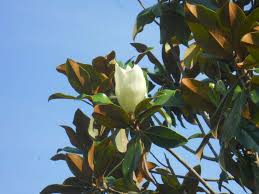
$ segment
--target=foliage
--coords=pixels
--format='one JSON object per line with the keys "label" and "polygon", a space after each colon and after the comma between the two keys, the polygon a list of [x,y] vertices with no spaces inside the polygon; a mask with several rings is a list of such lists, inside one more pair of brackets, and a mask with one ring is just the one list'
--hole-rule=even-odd
{"label": "foliage", "polygon": [[[258,193],[259,177],[259,161],[258,157],[259,147],[259,77],[258,73],[259,59],[259,1],[255,0],[205,0],[173,1],[163,0],[139,13],[137,17],[133,32],[133,39],[144,29],[145,25],[155,22],[159,25],[162,48],[162,62],[156,58],[149,47],[141,43],[131,43],[139,54],[135,59],[122,65],[131,66],[140,62],[146,56],[154,67],[154,71],[145,70],[149,87],[149,96],[138,104],[133,114],[126,113],[120,106],[115,95],[114,74],[116,59],[114,51],[105,56],[100,56],[93,59],[92,64],[85,64],[69,59],[64,64],[57,66],[57,71],[65,75],[71,85],[78,94],[75,96],[57,93],[50,96],[48,100],[59,99],[70,99],[82,101],[93,107],[93,112],[91,116],[85,115],[81,110],[77,110],[74,117],[75,130],[68,126],[63,126],[73,147],[66,147],[58,150],[57,154],[50,159],[55,161],[60,160],[65,161],[74,176],[66,179],[63,183],[48,186],[40,193],[143,193],[147,194],[156,193],[195,193],[199,191],[213,193],[200,176],[202,167],[196,166],[185,175],[182,184],[178,179],[182,177],[177,176],[166,157],[167,164],[160,166],[149,161],[147,157],[154,145],[166,150],[178,147],[186,148],[185,144],[192,138],[202,138],[201,144],[195,152],[200,159],[208,159],[203,153],[204,147],[208,146],[213,151],[210,142],[211,137],[218,140],[221,149],[219,155],[214,153],[215,157],[210,160],[219,162],[222,172],[218,182],[219,190],[228,179],[232,179],[242,186],[254,193]],[[188,139],[176,131],[172,126],[176,126],[176,118],[183,126],[183,120],[201,127],[201,134],[194,134]],[[211,131],[206,135],[199,121],[204,118]],[[180,56],[180,48],[181,44],[187,47],[181,60]],[[162,183],[158,183],[154,175],[161,177]],[[151,183],[155,187],[148,187]]]}

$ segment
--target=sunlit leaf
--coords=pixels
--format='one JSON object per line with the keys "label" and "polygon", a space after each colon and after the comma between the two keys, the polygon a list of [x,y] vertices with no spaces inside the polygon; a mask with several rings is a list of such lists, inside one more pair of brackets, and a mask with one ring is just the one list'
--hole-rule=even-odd
{"label": "sunlit leaf", "polygon": [[127,151],[128,140],[126,132],[126,130],[122,128],[122,129],[117,130],[117,132],[115,136],[115,143],[116,147],[119,152],[124,153]]}
{"label": "sunlit leaf", "polygon": [[162,90],[158,91],[154,97],[154,103],[155,105],[159,105],[169,107],[179,107],[179,108],[183,107],[183,101],[179,91],[175,90],[164,89],[166,90]]}

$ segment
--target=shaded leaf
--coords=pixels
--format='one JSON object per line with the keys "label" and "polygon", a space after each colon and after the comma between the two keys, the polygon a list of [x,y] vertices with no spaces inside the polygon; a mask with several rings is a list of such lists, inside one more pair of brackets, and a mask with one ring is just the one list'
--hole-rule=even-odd
{"label": "shaded leaf", "polygon": [[76,127],[76,133],[79,140],[84,149],[89,149],[92,143],[92,139],[89,135],[87,130],[90,122],[90,118],[83,113],[80,109],[77,109],[74,116],[73,123]]}
{"label": "shaded leaf", "polygon": [[246,96],[245,91],[242,91],[239,95],[234,102],[233,108],[232,109],[228,115],[224,122],[223,128],[224,128],[222,136],[223,142],[227,142],[239,134],[240,129],[240,125],[242,112],[246,102]]}
{"label": "shaded leaf", "polygon": [[64,154],[58,154],[54,155],[52,158],[51,156],[51,160],[56,161],[61,160],[65,160],[66,159],[66,155]]}
{"label": "shaded leaf", "polygon": [[56,99],[78,99],[76,97],[69,95],[68,95],[61,93],[57,93],[50,95],[48,99],[48,101]]}
{"label": "shaded leaf", "polygon": [[68,193],[79,194],[84,191],[84,188],[81,186],[66,185],[52,184],[54,185],[50,185],[44,188],[40,193],[40,194],[44,194],[61,193],[65,193],[63,192]]}
{"label": "shaded leaf", "polygon": [[157,10],[159,5],[160,7],[160,4],[157,4],[153,6],[145,9],[138,14],[136,20],[133,30],[133,35],[132,33],[133,39],[134,40],[136,36],[139,32],[143,31],[145,25],[146,25],[153,22],[154,21],[156,16],[154,12],[156,8]]}
{"label": "shaded leaf", "polygon": [[76,147],[78,148],[82,148],[79,141],[77,136],[75,132],[71,127],[67,126],[60,126],[65,129],[66,133],[69,138],[71,144]]}
{"label": "shaded leaf", "polygon": [[126,112],[120,107],[114,104],[108,104],[104,105],[98,105],[94,107],[94,111],[93,115],[94,119],[100,123],[101,124],[109,128],[123,128],[128,126],[129,124],[129,118]]}
{"label": "shaded leaf", "polygon": [[116,180],[115,180],[112,185],[112,188],[117,191],[122,192],[139,192],[139,190],[135,183],[128,180],[126,179],[120,178]]}
{"label": "shaded leaf", "polygon": [[185,21],[184,15],[183,6],[179,4],[164,4],[163,8],[162,9],[162,14],[160,17],[160,43],[163,44],[172,40],[173,37],[176,37],[177,40],[183,44],[186,45],[188,44],[188,40],[190,35],[190,31],[188,26]]}
{"label": "shaded leaf", "polygon": [[[185,192],[188,194],[196,194],[197,192],[199,181],[198,179],[194,179],[197,177],[190,171],[185,175],[185,177],[183,181],[182,187],[183,187]],[[199,174],[201,174],[201,166],[199,165],[192,168]]]}
{"label": "shaded leaf", "polygon": [[[106,138],[106,139],[96,145],[95,144],[94,153],[94,171],[96,176],[99,177],[103,176],[106,171],[108,174],[108,170],[113,161],[113,160],[117,159],[115,157],[116,151],[116,147],[115,147],[110,139]],[[105,161],[104,159],[105,157]]]}
{"label": "shaded leaf", "polygon": [[166,127],[162,126],[153,126],[155,127],[151,127],[143,132],[147,135],[148,139],[150,139],[150,141],[160,147],[167,148],[172,148],[177,147],[186,143],[187,141],[187,139],[182,136],[174,131]]}
{"label": "shaded leaf", "polygon": [[181,76],[181,72],[179,68],[180,58],[180,49],[178,45],[176,46],[172,46],[171,48],[170,44],[166,43],[164,43],[162,49],[162,58],[167,71],[168,71],[168,73],[172,74],[173,77],[176,83],[177,81],[177,84],[180,80]]}

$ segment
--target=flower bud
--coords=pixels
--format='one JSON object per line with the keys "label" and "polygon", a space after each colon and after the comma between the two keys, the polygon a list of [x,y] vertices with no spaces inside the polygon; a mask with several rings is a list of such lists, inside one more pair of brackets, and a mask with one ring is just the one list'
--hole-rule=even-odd
{"label": "flower bud", "polygon": [[115,69],[115,93],[117,97],[119,103],[124,110],[129,113],[133,113],[137,104],[142,101],[145,97],[147,92],[146,82],[142,69],[137,65],[136,65],[132,68],[128,66],[127,67],[126,69],[121,68],[118,64],[116,64]]}

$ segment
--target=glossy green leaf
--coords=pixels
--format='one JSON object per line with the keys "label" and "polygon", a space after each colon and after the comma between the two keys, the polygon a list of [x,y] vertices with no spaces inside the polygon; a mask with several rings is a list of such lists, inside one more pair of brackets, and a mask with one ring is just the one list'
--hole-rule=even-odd
{"label": "glossy green leaf", "polygon": [[112,104],[112,102],[106,94],[102,93],[98,93],[92,96],[92,97],[94,104],[97,104],[95,105],[100,104]]}
{"label": "glossy green leaf", "polygon": [[136,137],[132,139],[128,144],[127,152],[126,152],[122,165],[122,171],[125,178],[127,177],[131,177],[132,176],[132,172],[137,168],[141,158],[143,147],[142,149],[142,144],[140,138]]}
{"label": "glossy green leaf", "polygon": [[183,107],[183,101],[179,91],[175,90],[172,90],[167,89],[163,90],[160,90],[154,97],[154,103],[155,105],[159,105],[169,107],[176,107],[180,108]]}
{"label": "glossy green leaf", "polygon": [[140,102],[136,107],[134,113],[136,116],[137,117],[146,110],[151,107],[152,107],[151,100],[152,102],[152,98],[146,98]]}
{"label": "glossy green leaf", "polygon": [[162,126],[153,126],[155,127],[151,127],[143,132],[145,133],[145,134],[151,142],[155,144],[160,147],[167,148],[172,148],[177,147],[186,143],[187,141],[187,139],[181,135],[170,129],[166,127]]}

